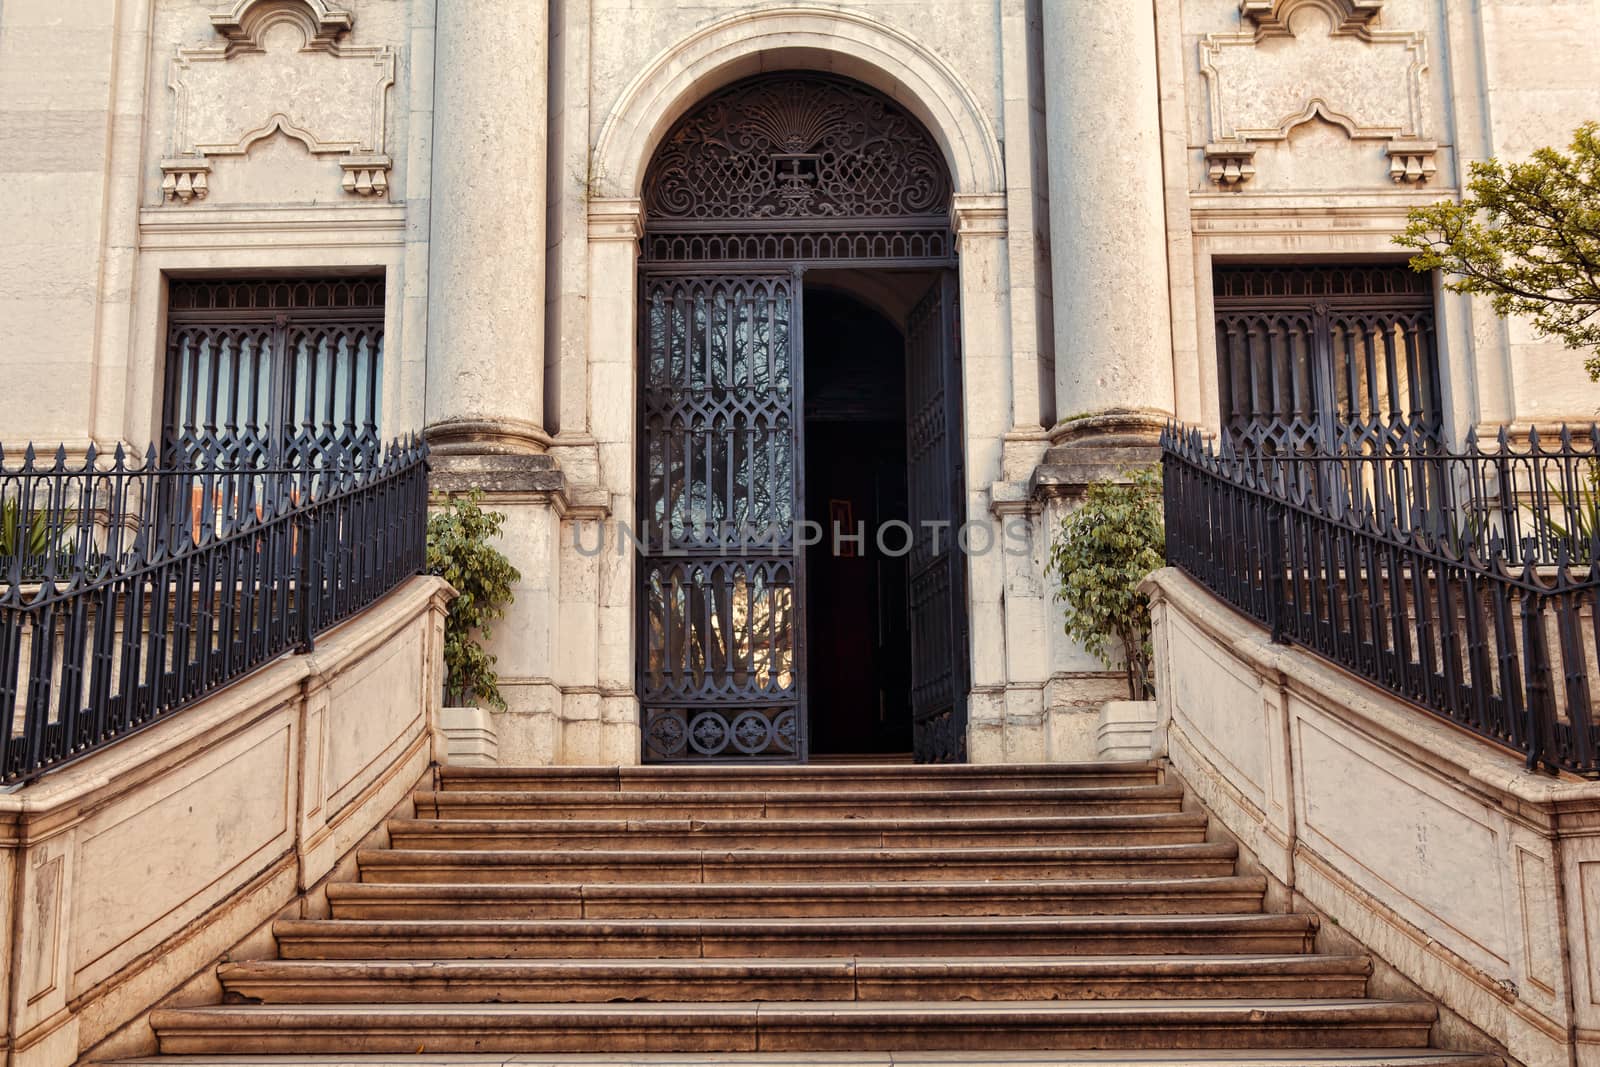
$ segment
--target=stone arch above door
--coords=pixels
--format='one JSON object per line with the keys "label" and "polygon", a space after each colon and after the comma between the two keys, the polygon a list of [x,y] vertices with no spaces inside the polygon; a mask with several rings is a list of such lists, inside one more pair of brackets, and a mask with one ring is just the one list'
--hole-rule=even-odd
{"label": "stone arch above door", "polygon": [[824,71],[859,81],[888,95],[921,121],[943,150],[956,194],[997,193],[1004,189],[1003,160],[997,137],[973,94],[947,64],[904,33],[858,13],[811,6],[784,6],[741,13],[712,23],[657,55],[623,90],[601,130],[594,152],[594,171],[605,197],[638,197],[646,168],[666,130],[687,110],[723,86],[758,73],[783,69]]}

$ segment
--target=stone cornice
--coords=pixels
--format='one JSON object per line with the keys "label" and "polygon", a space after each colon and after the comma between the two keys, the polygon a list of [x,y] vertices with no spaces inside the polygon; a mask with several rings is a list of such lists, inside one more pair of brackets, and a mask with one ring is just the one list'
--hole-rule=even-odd
{"label": "stone cornice", "polygon": [[958,244],[966,237],[986,237],[1005,236],[1007,232],[1007,213],[1006,198],[1003,193],[957,193],[951,199],[951,213]]}

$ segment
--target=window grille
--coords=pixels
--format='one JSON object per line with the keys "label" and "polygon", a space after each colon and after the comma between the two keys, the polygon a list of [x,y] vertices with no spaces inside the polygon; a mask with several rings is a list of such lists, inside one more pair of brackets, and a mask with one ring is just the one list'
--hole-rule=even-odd
{"label": "window grille", "polygon": [[1337,266],[1321,267],[1219,267],[1214,274],[1220,405],[1224,432],[1239,446],[1270,451],[1385,451],[1412,441],[1438,442],[1442,431],[1442,409],[1431,276],[1418,274],[1403,266]]}
{"label": "window grille", "polygon": [[212,455],[257,465],[278,463],[287,451],[311,441],[327,446],[377,439],[383,363],[384,297],[383,278],[173,281],[170,286],[162,436],[163,453],[173,462]]}

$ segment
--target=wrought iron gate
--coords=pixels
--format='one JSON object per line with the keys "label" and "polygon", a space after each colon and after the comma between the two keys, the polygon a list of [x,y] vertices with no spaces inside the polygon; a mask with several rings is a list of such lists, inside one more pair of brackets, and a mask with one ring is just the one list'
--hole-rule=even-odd
{"label": "wrought iron gate", "polygon": [[648,276],[644,279],[641,318],[641,431],[639,528],[645,547],[640,567],[642,687],[646,755],[659,760],[729,757],[796,759],[806,755],[802,716],[803,554],[796,550],[801,448],[798,272],[727,275]]}
{"label": "wrought iron gate", "polygon": [[[806,758],[803,551],[795,536],[804,516],[801,271],[825,267],[941,270],[955,266],[949,216],[951,183],[941,150],[925,128],[896,102],[869,87],[826,74],[780,72],[746,79],[713,93],[677,121],[664,137],[645,175],[640,316],[638,680],[647,762],[716,759],[796,760]],[[911,377],[926,393],[911,413],[914,439],[923,448],[910,474],[930,479],[921,514],[960,521],[959,384],[954,374],[954,285],[947,277],[930,297],[933,321],[907,350],[927,359]],[[916,748],[921,759],[964,759],[965,587],[957,554],[922,546],[923,610],[948,621],[930,628],[918,654],[926,712]]]}
{"label": "wrought iron gate", "polygon": [[918,762],[961,762],[966,759],[967,687],[966,561],[956,542],[966,513],[963,505],[964,461],[956,290],[954,273],[946,271],[912,311],[906,333],[908,497],[913,537],[909,566],[913,743]]}

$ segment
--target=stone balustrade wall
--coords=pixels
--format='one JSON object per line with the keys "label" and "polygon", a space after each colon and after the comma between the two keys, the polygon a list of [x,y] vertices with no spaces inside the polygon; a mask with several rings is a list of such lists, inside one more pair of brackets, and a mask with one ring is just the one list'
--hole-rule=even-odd
{"label": "stone balustrade wall", "polygon": [[1524,771],[1521,758],[1392,697],[1294,647],[1271,644],[1267,633],[1173,568],[1147,580],[1153,604],[1160,704],[1156,746],[1199,801],[1242,845],[1269,880],[1269,903],[1281,908],[1314,910],[1467,1025],[1462,1035],[1486,1036],[1516,1060],[1533,1067],[1600,1063],[1600,783]]}
{"label": "stone balustrade wall", "polygon": [[124,740],[0,795],[0,1027],[10,1067],[65,1067],[99,1045],[121,1054],[154,1052],[154,1040],[141,1020],[151,1007],[182,989],[215,999],[203,985],[221,957],[242,944],[267,943],[260,933],[276,917],[315,913],[320,887],[411,793],[445,752],[439,725],[444,615],[449,589],[440,579],[418,577],[319,640],[313,654],[285,656],[236,684]]}

